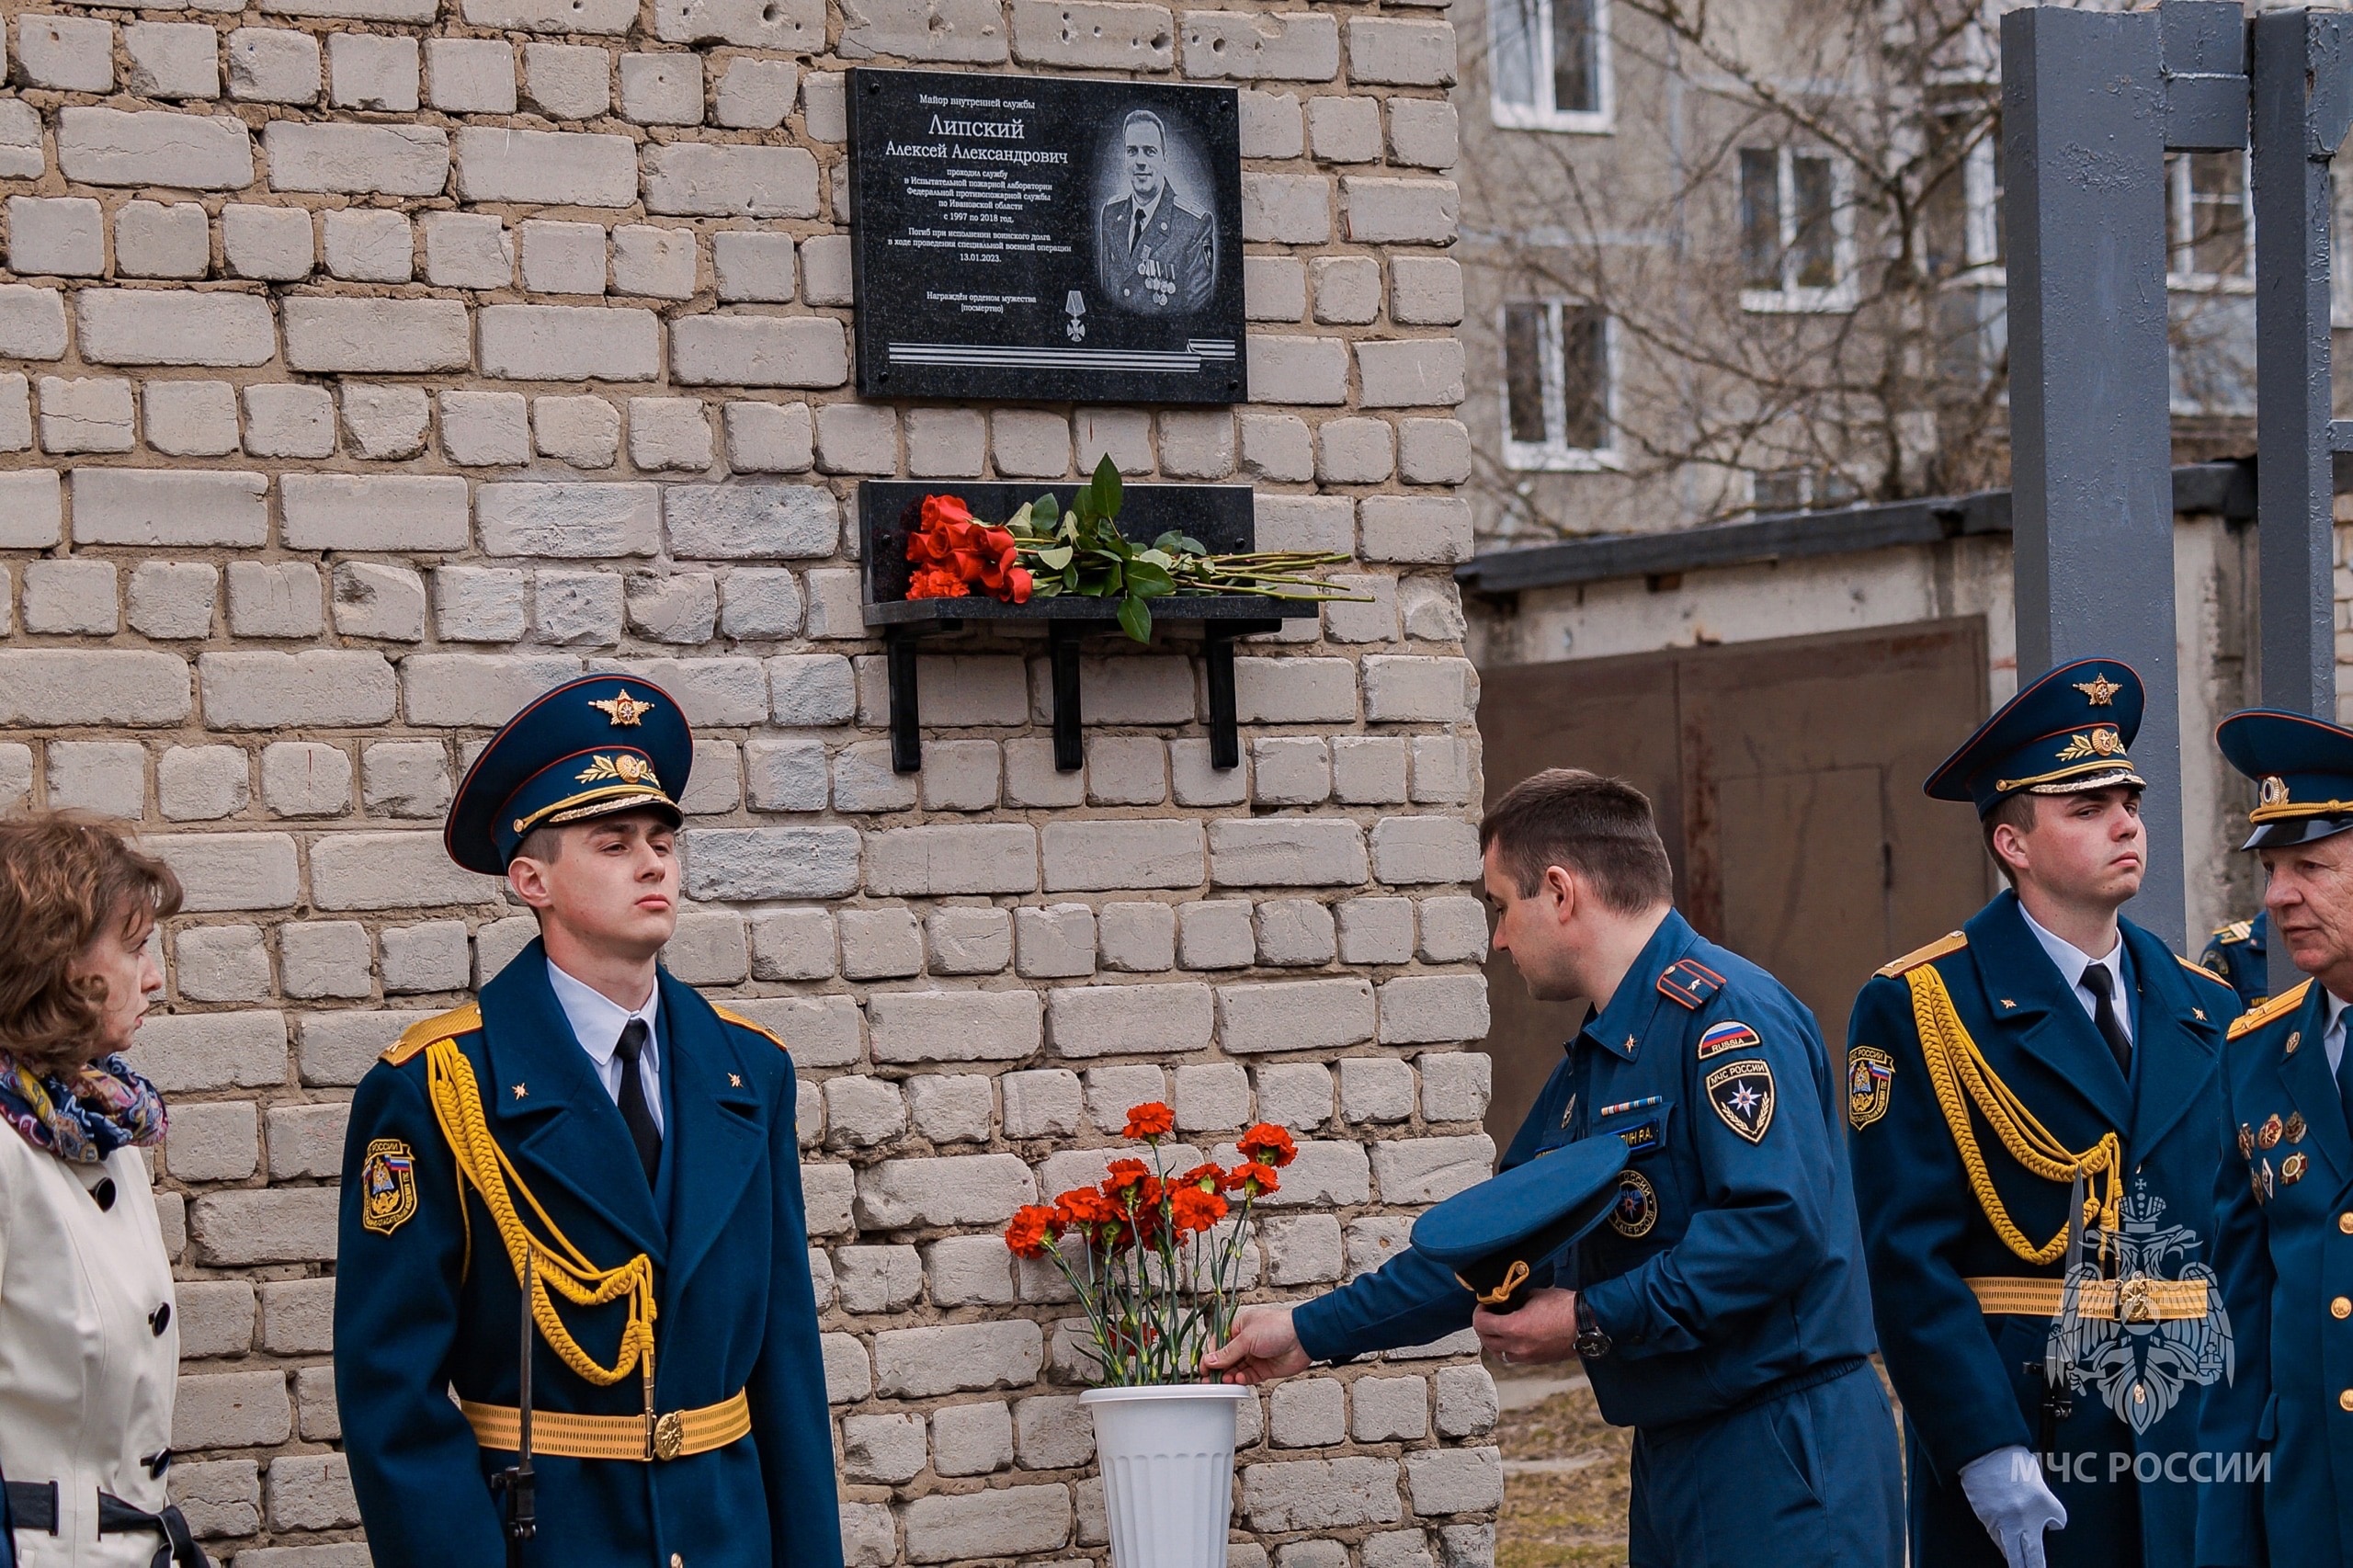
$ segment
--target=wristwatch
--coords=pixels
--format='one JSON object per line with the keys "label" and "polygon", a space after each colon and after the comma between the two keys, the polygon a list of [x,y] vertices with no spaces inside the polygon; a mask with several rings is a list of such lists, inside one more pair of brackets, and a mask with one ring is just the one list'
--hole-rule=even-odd
{"label": "wristwatch", "polygon": [[1608,1354],[1612,1347],[1613,1341],[1600,1326],[1586,1300],[1581,1293],[1576,1301],[1574,1311],[1578,1332],[1573,1343],[1574,1350],[1582,1358],[1597,1358]]}

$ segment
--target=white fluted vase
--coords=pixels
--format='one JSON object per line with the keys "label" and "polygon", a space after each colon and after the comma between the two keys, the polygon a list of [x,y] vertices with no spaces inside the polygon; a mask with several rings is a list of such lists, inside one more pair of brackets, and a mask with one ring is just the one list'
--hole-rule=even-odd
{"label": "white fluted vase", "polygon": [[1226,1568],[1237,1405],[1253,1395],[1247,1388],[1219,1383],[1087,1390],[1080,1398],[1093,1417],[1115,1568]]}

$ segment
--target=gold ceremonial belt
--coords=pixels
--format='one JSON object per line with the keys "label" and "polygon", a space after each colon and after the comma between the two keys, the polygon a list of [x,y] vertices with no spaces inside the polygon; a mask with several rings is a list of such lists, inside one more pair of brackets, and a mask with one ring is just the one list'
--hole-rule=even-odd
{"label": "gold ceremonial belt", "polygon": [[[2075,1310],[2077,1317],[2132,1324],[2205,1318],[2209,1309],[2209,1282],[2198,1279],[2165,1280],[2136,1277],[2122,1280],[2087,1281],[2077,1292]],[[1963,1279],[1986,1314],[2055,1317],[2063,1312],[2064,1283],[2058,1278],[1977,1278]]]}
{"label": "gold ceremonial belt", "polygon": [[[751,1433],[751,1420],[746,1394],[741,1391],[724,1402],[693,1410],[670,1412],[654,1418],[640,1415],[602,1415],[533,1410],[532,1445],[534,1455],[629,1461],[667,1460],[722,1449]],[[460,1400],[460,1407],[482,1447],[506,1452],[517,1451],[520,1440],[520,1412],[515,1407]]]}

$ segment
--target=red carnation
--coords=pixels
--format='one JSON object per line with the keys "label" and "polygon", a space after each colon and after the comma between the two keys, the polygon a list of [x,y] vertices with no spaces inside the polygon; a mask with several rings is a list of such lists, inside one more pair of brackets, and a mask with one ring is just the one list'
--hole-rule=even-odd
{"label": "red carnation", "polygon": [[1024,1205],[1017,1210],[1005,1233],[1007,1246],[1017,1256],[1032,1259],[1043,1256],[1049,1245],[1064,1227],[1056,1209],[1040,1205]]}
{"label": "red carnation", "polygon": [[1149,1141],[1166,1135],[1173,1130],[1174,1120],[1172,1109],[1163,1102],[1146,1102],[1131,1108],[1123,1134],[1126,1138]]}
{"label": "red carnation", "polygon": [[1279,1168],[1287,1165],[1297,1157],[1297,1149],[1291,1134],[1283,1128],[1267,1123],[1259,1123],[1251,1127],[1237,1142],[1237,1148],[1248,1158]]}
{"label": "red carnation", "polygon": [[1228,1190],[1240,1190],[1252,1197],[1266,1195],[1279,1190],[1279,1185],[1274,1170],[1265,1164],[1253,1161],[1236,1167],[1225,1179],[1223,1184]]}
{"label": "red carnation", "polygon": [[906,597],[909,600],[965,597],[971,592],[966,583],[952,572],[938,566],[922,566],[912,574]]}
{"label": "red carnation", "polygon": [[1204,1163],[1185,1173],[1177,1179],[1181,1186],[1199,1188],[1204,1191],[1216,1191],[1225,1185],[1226,1174],[1216,1163]]}
{"label": "red carnation", "polygon": [[1179,1235],[1206,1232],[1224,1218],[1229,1206],[1224,1199],[1193,1185],[1176,1189],[1171,1201],[1171,1224]]}

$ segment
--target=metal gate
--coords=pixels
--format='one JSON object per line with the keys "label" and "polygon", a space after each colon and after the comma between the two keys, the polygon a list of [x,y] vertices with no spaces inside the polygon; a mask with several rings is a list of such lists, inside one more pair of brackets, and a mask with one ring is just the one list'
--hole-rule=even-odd
{"label": "metal gate", "polygon": [[[2255,224],[2261,699],[2267,705],[2336,718],[2331,504],[2334,453],[2353,450],[2353,422],[2333,421],[2330,352],[2331,163],[2353,119],[2353,14],[2285,9],[2248,21],[2236,0],[2166,0],[2153,11],[2115,14],[2040,6],[2009,12],[2002,20],[2003,105],[2008,222],[2013,482],[2018,653],[2022,671],[2095,653],[2127,658],[2142,671],[2151,697],[2137,753],[2157,769],[2145,806],[2152,855],[2133,916],[2177,945],[2185,937],[2172,555],[2164,187],[2165,153],[2251,149]],[[2275,944],[2274,985],[2286,983],[2287,954]]]}

